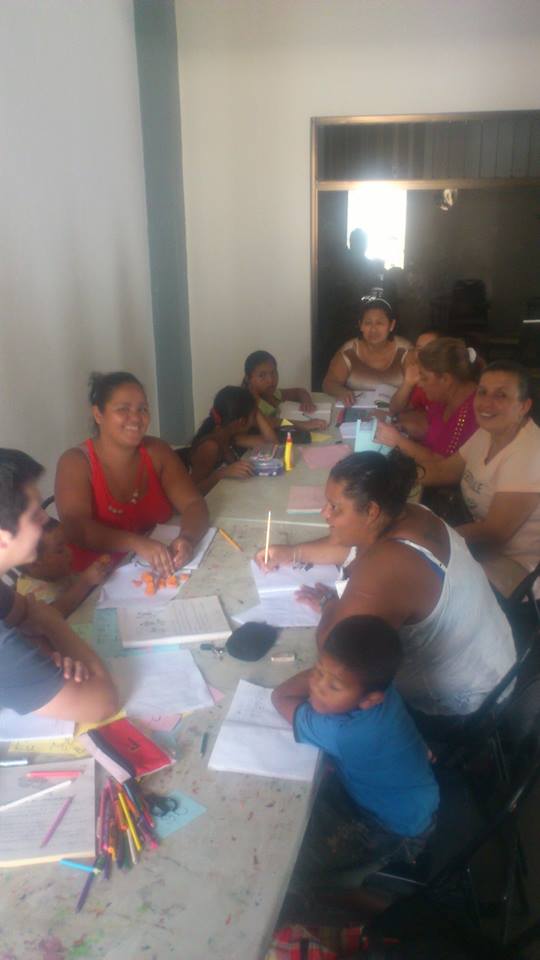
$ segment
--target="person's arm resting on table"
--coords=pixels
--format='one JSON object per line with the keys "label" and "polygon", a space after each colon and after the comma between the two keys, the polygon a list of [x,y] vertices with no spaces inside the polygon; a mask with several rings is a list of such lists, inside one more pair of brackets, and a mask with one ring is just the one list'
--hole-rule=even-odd
{"label": "person's arm resting on table", "polygon": [[323,381],[322,388],[324,392],[342,401],[346,406],[350,406],[354,401],[354,391],[348,388],[346,385],[349,374],[349,369],[343,357],[342,353],[339,351],[334,355]]}
{"label": "person's arm resting on table", "polygon": [[[57,612],[55,627],[50,629],[46,638],[59,655],[56,663],[52,656],[40,650],[34,641],[16,629],[3,627],[0,648],[0,704],[22,714],[32,712],[58,719],[94,722],[106,719],[118,710],[118,700],[113,683],[101,661],[70,629]],[[74,679],[79,675],[78,660],[86,667],[84,674],[87,679]],[[72,679],[65,679],[66,672]]]}
{"label": "person's arm resting on table", "polygon": [[172,505],[181,516],[181,533],[170,545],[174,565],[176,569],[190,560],[196,545],[208,529],[209,524],[208,509],[204,498],[189,475],[185,467],[169,445],[159,440],[154,440],[152,446],[158,445],[157,451],[159,458],[161,484],[166,495]]}

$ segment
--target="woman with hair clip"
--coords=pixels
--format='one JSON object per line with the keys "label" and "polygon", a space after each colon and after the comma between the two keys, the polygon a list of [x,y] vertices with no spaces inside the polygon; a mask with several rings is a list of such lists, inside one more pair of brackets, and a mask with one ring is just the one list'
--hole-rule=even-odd
{"label": "woman with hair clip", "polygon": [[343,402],[345,406],[350,406],[354,401],[354,392],[374,388],[379,384],[387,384],[397,389],[403,381],[402,361],[411,344],[405,339],[394,334],[396,324],[391,305],[382,298],[366,297],[361,302],[358,322],[359,326],[359,336],[346,342],[337,352],[332,359],[323,382],[323,391]]}
{"label": "woman with hair clip", "polygon": [[440,338],[432,341],[418,351],[419,385],[425,392],[428,402],[426,409],[427,427],[421,443],[413,441],[393,425],[381,422],[377,429],[376,440],[391,447],[396,447],[415,459],[417,463],[424,464],[436,458],[451,456],[478,429],[474,412],[474,398],[481,366],[475,351],[458,338]]}
{"label": "woman with hair clip", "polygon": [[[167,443],[146,433],[151,419],[144,387],[133,374],[120,371],[107,374],[93,373],[90,378],[89,398],[96,429],[95,437],[63,453],[57,467],[55,493],[56,504],[73,556],[73,570],[84,570],[103,553],[111,554],[118,561],[124,554],[135,552],[162,576],[167,576],[190,560],[195,546],[208,528],[208,514],[205,502],[182,464]],[[168,547],[148,536],[156,524],[168,521],[175,510],[181,515],[181,531]]]}
{"label": "woman with hair clip", "polygon": [[[516,660],[511,629],[499,606],[480,565],[472,557],[463,539],[426,508],[407,502],[417,474],[414,461],[396,449],[387,456],[371,452],[352,454],[333,467],[326,485],[326,505],[322,513],[330,529],[328,537],[294,546],[271,546],[268,552],[268,570],[296,562],[345,564],[348,575],[336,583],[336,593],[321,585],[300,590],[299,598],[322,613],[316,640],[322,649],[333,626],[348,617],[366,613],[381,618],[399,630],[405,658],[396,678],[396,685],[415,715],[420,727],[428,738],[443,739],[469,714],[475,711]],[[255,557],[260,567],[265,570],[264,550]]]}
{"label": "woman with hair clip", "polygon": [[[251,443],[254,439],[258,445],[262,443],[277,443],[277,437],[265,418],[257,408],[256,400],[248,390],[238,386],[226,386],[216,394],[209,415],[202,423],[187,451],[182,451],[182,457],[190,469],[192,479],[203,494],[208,493],[222,478],[247,479],[253,474],[252,464],[239,458],[232,441],[245,445],[246,435]],[[251,435],[247,432],[253,428],[261,431]]]}

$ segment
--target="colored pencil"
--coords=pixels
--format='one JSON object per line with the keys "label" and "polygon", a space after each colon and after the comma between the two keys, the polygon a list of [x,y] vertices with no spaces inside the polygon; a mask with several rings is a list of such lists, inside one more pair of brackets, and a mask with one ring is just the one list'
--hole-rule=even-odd
{"label": "colored pencil", "polygon": [[9,802],[5,804],[0,805],[0,812],[9,809],[22,805],[34,799],[56,791],[64,788],[72,783],[71,779],[62,782],[25,796]]}
{"label": "colored pencil", "polygon": [[52,837],[61,822],[74,799],[73,796],[66,799],[59,812],[50,827],[40,845],[41,848],[45,847]]}
{"label": "colored pencil", "polygon": [[264,560],[266,566],[268,562],[268,554],[270,537],[271,515],[271,510],[268,511],[267,525],[266,536],[265,551]]}
{"label": "colored pencil", "polygon": [[219,534],[234,548],[241,552],[243,552],[242,548],[226,531],[219,527],[218,529]]}

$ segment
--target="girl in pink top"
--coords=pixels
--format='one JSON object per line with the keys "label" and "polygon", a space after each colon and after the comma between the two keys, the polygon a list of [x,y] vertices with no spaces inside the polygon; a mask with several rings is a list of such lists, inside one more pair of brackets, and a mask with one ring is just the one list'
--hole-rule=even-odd
{"label": "girl in pink top", "polygon": [[419,384],[427,395],[428,404],[426,408],[427,429],[421,443],[415,442],[400,432],[394,425],[379,423],[376,439],[392,447],[399,447],[402,451],[415,459],[417,463],[424,464],[434,459],[445,458],[454,454],[477,429],[473,404],[480,367],[475,351],[467,347],[462,340],[451,338],[441,338],[431,342],[418,352],[419,373]]}

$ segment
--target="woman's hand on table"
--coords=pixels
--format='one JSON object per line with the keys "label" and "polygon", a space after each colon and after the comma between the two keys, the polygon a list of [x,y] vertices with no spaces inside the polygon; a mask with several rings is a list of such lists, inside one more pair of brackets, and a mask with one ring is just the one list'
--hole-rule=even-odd
{"label": "woman's hand on table", "polygon": [[349,407],[353,405],[355,401],[355,395],[354,391],[349,389],[343,386],[336,395],[337,400],[341,401],[345,407]]}
{"label": "woman's hand on table", "polygon": [[255,561],[259,567],[264,572],[268,572],[279,569],[280,566],[293,564],[294,548],[290,546],[282,545],[270,545],[268,551],[268,562],[265,564],[265,549],[261,548],[254,557]]}
{"label": "woman's hand on table", "polygon": [[302,586],[295,596],[297,601],[306,605],[318,613],[322,612],[323,608],[329,601],[337,599],[337,593],[326,585],[318,582],[315,587]]}
{"label": "woman's hand on table", "polygon": [[[172,576],[176,568],[173,559],[175,547],[180,537],[173,541],[169,548],[164,544],[150,538],[138,537],[135,549],[138,556],[155,570],[160,576],[165,577]],[[183,541],[187,547],[189,541]],[[189,544],[192,552],[192,544]]]}
{"label": "woman's hand on table", "polygon": [[81,683],[90,678],[90,673],[86,665],[79,660],[73,658],[68,656],[64,656],[56,651],[51,655],[54,662],[62,671],[63,677],[66,681],[72,679],[77,683]]}
{"label": "woman's hand on table", "polygon": [[253,476],[253,465],[247,460],[238,460],[221,468],[219,472],[221,477],[231,478],[241,480],[246,480]]}
{"label": "woman's hand on table", "polygon": [[374,439],[378,442],[393,448],[399,445],[399,442],[402,436],[395,426],[380,421],[377,426]]}
{"label": "woman's hand on table", "polygon": [[177,570],[186,565],[192,558],[194,551],[194,547],[191,541],[186,537],[181,534],[169,545],[168,551],[171,556],[174,570]]}
{"label": "woman's hand on table", "polygon": [[310,394],[307,390],[300,389],[300,398],[299,402],[300,406],[300,410],[305,413],[310,413],[314,411],[316,407]]}

